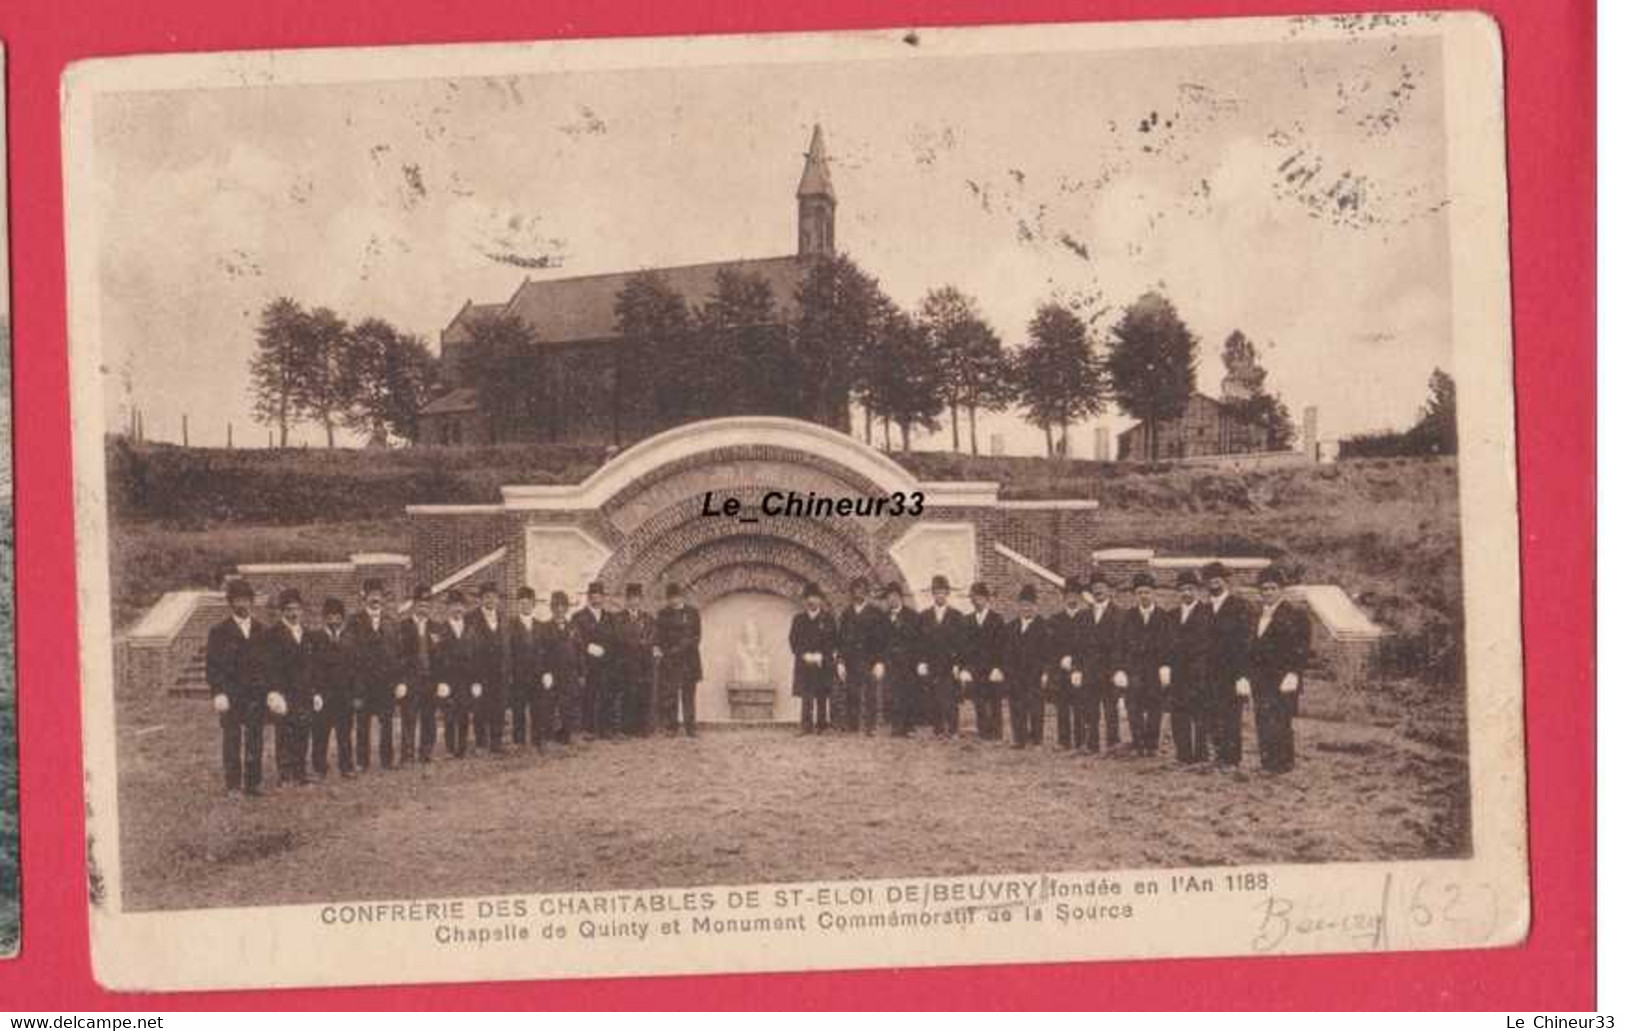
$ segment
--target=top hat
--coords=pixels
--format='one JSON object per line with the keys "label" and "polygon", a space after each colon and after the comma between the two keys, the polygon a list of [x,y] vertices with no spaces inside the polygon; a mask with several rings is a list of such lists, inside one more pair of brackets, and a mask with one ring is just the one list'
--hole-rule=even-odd
{"label": "top hat", "polygon": [[253,599],[256,593],[246,580],[238,579],[231,579],[226,586],[226,596],[229,601],[241,598]]}
{"label": "top hat", "polygon": [[550,606],[568,608],[569,604],[568,594],[561,590],[554,590],[550,596]]}
{"label": "top hat", "polygon": [[945,575],[937,574],[931,578],[930,588],[933,592],[939,590],[951,590],[950,584],[948,579]]}

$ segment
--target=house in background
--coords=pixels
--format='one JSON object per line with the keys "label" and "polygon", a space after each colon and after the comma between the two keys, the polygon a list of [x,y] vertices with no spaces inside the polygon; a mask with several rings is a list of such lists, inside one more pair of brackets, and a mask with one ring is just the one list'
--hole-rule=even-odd
{"label": "house in background", "polygon": [[[1155,454],[1152,450],[1151,431],[1144,422],[1137,423],[1117,435],[1117,460],[1122,461],[1161,461],[1187,458],[1264,452],[1270,450],[1269,431],[1264,424],[1243,418],[1230,406],[1198,391],[1189,398],[1184,413],[1178,418],[1160,421],[1156,425]],[[1227,399],[1240,399],[1242,389],[1227,376],[1222,390]]]}
{"label": "house in background", "polygon": [[[715,288],[717,273],[727,268],[761,279],[769,287],[778,319],[766,335],[787,349],[801,282],[818,259],[835,256],[835,197],[821,128],[815,126],[796,193],[798,246],[795,254],[545,280],[525,279],[507,302],[490,304],[466,303],[441,333],[439,381],[446,389],[420,411],[416,444],[473,445],[507,441],[627,444],[685,420],[656,410],[646,383],[640,384],[636,356],[617,331],[616,302],[623,288],[640,271],[654,272],[693,309],[702,306]],[[514,315],[528,324],[536,340],[536,355],[516,372],[528,383],[526,409],[496,421],[481,406],[481,395],[469,371],[477,343],[471,330],[481,319]],[[709,416],[755,414],[817,417],[762,398],[775,393],[759,384],[733,383]]]}

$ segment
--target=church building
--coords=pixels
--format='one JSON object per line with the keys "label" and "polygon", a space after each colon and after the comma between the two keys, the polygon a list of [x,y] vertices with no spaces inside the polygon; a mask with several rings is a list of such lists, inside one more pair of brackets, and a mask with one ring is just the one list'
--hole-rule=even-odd
{"label": "church building", "polygon": [[[552,279],[525,279],[506,302],[465,304],[440,334],[440,393],[419,412],[417,443],[431,446],[523,442],[625,445],[695,417],[653,403],[662,385],[638,382],[642,365],[618,329],[617,301],[626,285],[640,272],[653,273],[694,312],[703,306],[716,288],[718,272],[731,271],[762,282],[770,292],[775,315],[770,326],[751,326],[756,340],[787,351],[803,279],[820,259],[834,258],[836,200],[821,127],[815,125],[796,192],[798,241],[795,254]],[[535,353],[519,361],[511,374],[523,384],[524,401],[517,411],[499,416],[484,409],[479,375],[482,321],[518,318],[529,328]],[[742,378],[711,392],[713,409],[700,415],[773,415],[817,419],[818,413],[803,410],[783,391],[756,389]]]}

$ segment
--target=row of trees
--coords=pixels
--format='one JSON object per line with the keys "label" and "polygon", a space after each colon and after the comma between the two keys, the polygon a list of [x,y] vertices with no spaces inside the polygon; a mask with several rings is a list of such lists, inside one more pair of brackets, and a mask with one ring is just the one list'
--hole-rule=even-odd
{"label": "row of trees", "polygon": [[1429,377],[1427,398],[1419,410],[1412,426],[1405,430],[1381,431],[1356,435],[1342,440],[1338,458],[1358,458],[1456,454],[1458,449],[1456,413],[1456,388],[1453,378],[1441,369],[1435,368]]}
{"label": "row of trees", "polygon": [[365,437],[369,443],[380,444],[415,436],[417,413],[435,390],[435,360],[424,341],[378,318],[366,318],[352,326],[329,308],[306,309],[288,297],[278,297],[263,308],[256,334],[256,348],[250,364],[251,391],[256,419],[279,432],[279,446],[287,447],[290,428],[304,421],[322,426],[328,447],[335,446],[337,429],[344,428]]}

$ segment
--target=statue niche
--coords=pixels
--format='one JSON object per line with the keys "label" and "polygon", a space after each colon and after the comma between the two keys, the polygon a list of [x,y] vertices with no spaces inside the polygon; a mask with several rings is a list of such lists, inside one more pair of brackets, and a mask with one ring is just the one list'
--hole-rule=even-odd
{"label": "statue niche", "polygon": [[771,678],[771,660],[758,621],[752,616],[742,621],[735,651],[732,673],[727,685],[730,713],[733,720],[773,720],[777,689]]}

